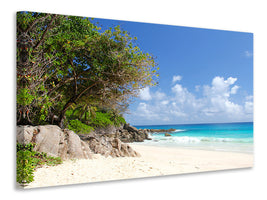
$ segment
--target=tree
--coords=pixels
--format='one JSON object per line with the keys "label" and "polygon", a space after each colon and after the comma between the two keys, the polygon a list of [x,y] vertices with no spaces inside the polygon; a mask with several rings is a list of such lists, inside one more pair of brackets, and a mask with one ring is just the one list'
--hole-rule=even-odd
{"label": "tree", "polygon": [[55,123],[63,127],[65,114],[72,104],[97,104],[119,110],[124,108],[128,104],[131,97],[138,95],[139,90],[147,86],[156,84],[155,79],[157,71],[153,57],[147,53],[143,53],[134,43],[136,39],[131,37],[128,32],[122,30],[118,27],[112,28],[102,31],[87,18],[40,13],[20,12],[17,15],[17,103],[18,116],[17,124],[44,123]]}

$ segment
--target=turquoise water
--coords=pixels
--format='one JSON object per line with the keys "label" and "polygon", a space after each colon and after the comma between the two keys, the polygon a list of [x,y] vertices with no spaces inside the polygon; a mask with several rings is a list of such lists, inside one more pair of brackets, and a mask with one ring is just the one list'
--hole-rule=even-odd
{"label": "turquoise water", "polygon": [[247,153],[253,153],[253,122],[246,122],[242,123],[229,123],[197,124],[175,125],[162,125],[140,126],[135,126],[136,128],[141,129],[168,129],[173,128],[177,130],[173,132],[168,132],[172,137],[166,137],[164,133],[157,133],[149,134],[152,140],[146,140],[143,144],[157,146],[174,147],[178,147],[209,150],[224,151],[238,152]]}

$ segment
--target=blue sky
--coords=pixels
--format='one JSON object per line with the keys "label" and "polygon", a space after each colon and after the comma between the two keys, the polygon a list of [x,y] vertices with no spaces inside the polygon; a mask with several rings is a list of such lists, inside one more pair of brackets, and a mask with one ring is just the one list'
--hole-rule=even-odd
{"label": "blue sky", "polygon": [[154,24],[121,21],[100,19],[94,19],[94,22],[98,22],[103,28],[120,25],[122,29],[128,31],[132,37],[137,36],[137,44],[143,51],[151,54],[156,58],[156,62],[160,68],[159,73],[159,85],[155,87],[146,88],[140,91],[140,97],[136,98],[129,108],[129,114],[125,114],[126,121],[133,125],[174,124],[207,123],[253,121],[253,33],[247,33],[195,28]]}

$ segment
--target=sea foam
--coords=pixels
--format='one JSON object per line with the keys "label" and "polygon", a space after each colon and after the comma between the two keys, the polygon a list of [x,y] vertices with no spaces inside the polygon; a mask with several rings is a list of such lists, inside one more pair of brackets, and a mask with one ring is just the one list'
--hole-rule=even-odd
{"label": "sea foam", "polygon": [[182,129],[177,129],[174,131],[172,131],[176,133],[179,132],[184,132],[188,130]]}
{"label": "sea foam", "polygon": [[156,135],[150,134],[150,138],[151,136],[152,140],[156,140],[156,142],[168,143],[174,143],[179,144],[183,143],[184,144],[189,143],[187,144],[194,143],[252,143],[254,139],[250,138],[225,138],[207,137],[201,137],[183,136],[177,136],[167,137]]}

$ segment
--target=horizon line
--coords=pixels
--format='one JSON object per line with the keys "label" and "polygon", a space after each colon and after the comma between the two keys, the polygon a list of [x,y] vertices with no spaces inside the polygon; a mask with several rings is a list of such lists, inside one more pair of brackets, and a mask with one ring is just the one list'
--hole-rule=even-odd
{"label": "horizon line", "polygon": [[194,125],[209,124],[223,124],[238,123],[255,123],[252,121],[246,121],[244,122],[216,122],[200,123],[192,123],[184,124],[186,123],[176,124],[160,124],[148,125],[150,124],[142,125],[131,125],[134,126],[163,126],[178,125]]}

